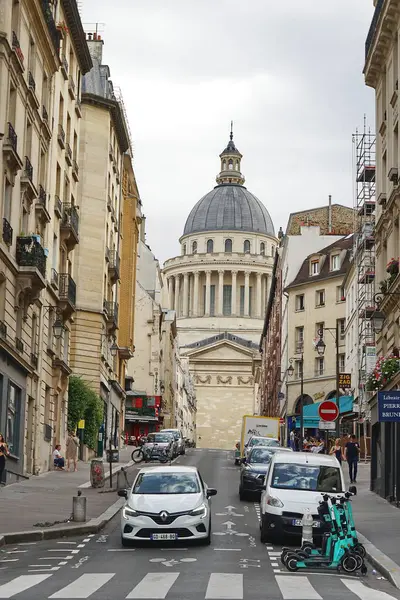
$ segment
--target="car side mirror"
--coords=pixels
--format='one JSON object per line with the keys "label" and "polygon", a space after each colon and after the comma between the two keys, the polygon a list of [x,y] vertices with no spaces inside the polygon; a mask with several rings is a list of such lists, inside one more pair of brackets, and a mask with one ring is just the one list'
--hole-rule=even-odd
{"label": "car side mirror", "polygon": [[353,495],[357,495],[357,490],[356,486],[350,486],[349,488],[349,492]]}
{"label": "car side mirror", "polygon": [[261,491],[266,491],[267,486],[265,484],[263,485],[262,485],[261,489],[263,490]]}
{"label": "car side mirror", "polygon": [[217,495],[217,490],[213,488],[208,488],[206,494],[208,499],[209,498]]}
{"label": "car side mirror", "polygon": [[128,494],[128,490],[126,489],[120,489],[119,491],[118,489],[118,493],[117,491],[119,497],[122,497],[127,498]]}
{"label": "car side mirror", "polygon": [[242,458],[242,463],[245,464],[246,462],[246,457]]}

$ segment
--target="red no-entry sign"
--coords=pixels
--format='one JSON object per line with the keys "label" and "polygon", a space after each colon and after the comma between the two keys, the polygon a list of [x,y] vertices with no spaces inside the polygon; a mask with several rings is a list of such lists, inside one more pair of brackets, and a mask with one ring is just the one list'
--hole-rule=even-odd
{"label": "red no-entry sign", "polygon": [[336,404],[337,403],[327,400],[320,403],[318,410],[319,416],[321,420],[331,422],[335,421],[339,415],[339,410]]}

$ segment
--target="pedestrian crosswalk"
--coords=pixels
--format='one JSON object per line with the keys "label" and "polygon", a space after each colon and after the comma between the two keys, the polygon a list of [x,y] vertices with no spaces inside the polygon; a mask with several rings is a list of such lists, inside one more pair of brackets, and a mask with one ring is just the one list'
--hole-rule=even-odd
{"label": "pedestrian crosswalk", "polygon": [[[259,588],[251,573],[212,573],[205,576],[204,580],[193,582],[193,576],[187,573],[169,572],[149,572],[143,576],[133,577],[130,583],[116,573],[85,573],[69,581],[63,578],[58,588],[57,574],[34,574],[18,576],[0,585],[0,599],[37,597],[63,600],[110,598],[114,600],[170,600],[183,597],[181,591],[185,591],[184,597],[190,600],[192,594],[197,599],[201,597],[205,600],[247,600],[260,599]],[[272,581],[268,582],[268,595],[263,597],[279,600],[333,600],[340,597],[349,600],[398,600],[399,597],[370,587],[357,578],[332,577],[330,584],[326,586],[326,577],[316,577],[293,574],[275,575],[275,587]],[[51,588],[46,592],[47,584]]]}

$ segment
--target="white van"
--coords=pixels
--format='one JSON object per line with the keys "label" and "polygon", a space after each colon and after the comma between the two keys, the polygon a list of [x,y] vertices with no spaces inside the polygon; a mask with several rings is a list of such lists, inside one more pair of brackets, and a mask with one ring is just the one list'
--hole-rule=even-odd
{"label": "white van", "polygon": [[261,500],[261,515],[260,526],[262,543],[272,542],[279,543],[286,536],[301,536],[301,522],[303,515],[308,509],[313,516],[315,536],[323,535],[323,524],[318,514],[318,506],[324,493],[339,494],[345,492],[345,484],[341,467],[336,458],[331,456],[302,452],[284,453],[279,451],[274,454],[265,478]]}

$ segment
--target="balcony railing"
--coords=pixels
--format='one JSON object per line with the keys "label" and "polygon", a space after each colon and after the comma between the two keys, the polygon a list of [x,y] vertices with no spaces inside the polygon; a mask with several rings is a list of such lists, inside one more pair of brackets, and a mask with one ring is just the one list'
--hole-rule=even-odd
{"label": "balcony railing", "polygon": [[28,76],[28,88],[34,92],[36,91],[36,84],[33,76],[31,72],[32,71],[29,71]]}
{"label": "balcony railing", "polygon": [[111,253],[110,251],[109,263],[109,267],[108,267],[114,277],[114,278],[118,279],[120,274],[120,257],[117,251],[112,251]]}
{"label": "balcony railing", "polygon": [[38,202],[45,208],[47,208],[47,196],[45,191],[41,184],[40,186],[39,184],[38,198]]}
{"label": "balcony railing", "polygon": [[69,143],[66,143],[65,154],[65,158],[67,163],[70,165],[72,164],[72,151],[71,147]]}
{"label": "balcony railing", "polygon": [[106,246],[105,253],[105,257],[107,262],[111,261],[110,260],[110,249],[107,247]]}
{"label": "balcony railing", "polygon": [[375,39],[376,30],[378,21],[384,4],[385,0],[378,0],[371,23],[366,40],[365,45],[365,60],[367,60],[371,47]]}
{"label": "balcony railing", "polygon": [[36,369],[37,369],[38,365],[38,355],[33,353],[31,353],[30,357],[32,366]]}
{"label": "balcony railing", "polygon": [[33,179],[33,167],[28,157],[25,157],[25,164],[24,175],[31,183]]}
{"label": "balcony railing", "polygon": [[75,84],[73,80],[72,76],[69,77],[69,82],[68,86],[69,90],[71,96],[75,97]]}
{"label": "balcony railing", "polygon": [[72,164],[72,174],[75,181],[78,181],[79,177],[79,167],[77,162],[76,159],[73,159]]}
{"label": "balcony railing", "polygon": [[68,227],[72,229],[77,238],[79,234],[79,216],[76,207],[70,203],[63,203],[62,216],[62,227]]}
{"label": "balcony railing", "polygon": [[59,297],[61,301],[69,302],[74,308],[76,304],[76,283],[70,275],[66,273],[59,273]]}
{"label": "balcony railing", "polygon": [[119,307],[117,302],[104,300],[103,307],[103,309],[107,316],[107,320],[116,326],[118,323],[118,311]]}
{"label": "balcony railing", "polygon": [[12,245],[13,237],[13,229],[10,224],[6,218],[3,218],[3,224],[2,237],[4,242],[7,246],[11,246]]}
{"label": "balcony railing", "polygon": [[17,143],[18,137],[13,127],[9,121],[8,123],[8,133],[6,141],[13,149],[16,154],[17,151]]}
{"label": "balcony railing", "polygon": [[59,275],[56,269],[52,268],[51,271],[51,285],[56,288],[58,289],[59,285]]}
{"label": "balcony railing", "polygon": [[52,9],[49,0],[42,0],[42,10],[49,32],[51,38],[57,55],[59,54],[60,46],[60,34],[57,28],[54,20],[53,15]]}
{"label": "balcony railing", "polygon": [[37,236],[18,236],[16,244],[16,256],[17,264],[22,267],[30,267],[37,268],[44,278],[46,275],[46,258],[44,250],[37,238]]}
{"label": "balcony railing", "polygon": [[20,43],[16,34],[14,30],[12,33],[12,47],[14,51],[23,66],[24,60],[24,56],[21,49],[20,44]]}
{"label": "balcony railing", "polygon": [[80,117],[82,116],[82,114],[81,100],[78,96],[76,99],[75,106],[75,110],[79,118]]}
{"label": "balcony railing", "polygon": [[63,54],[61,58],[61,69],[65,79],[69,78],[68,77],[68,75],[69,67],[68,62],[65,55]]}

